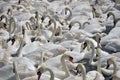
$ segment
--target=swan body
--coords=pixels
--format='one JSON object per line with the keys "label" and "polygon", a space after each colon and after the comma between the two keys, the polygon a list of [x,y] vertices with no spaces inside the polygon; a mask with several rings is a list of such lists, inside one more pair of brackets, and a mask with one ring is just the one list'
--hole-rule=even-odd
{"label": "swan body", "polygon": [[108,51],[118,52],[119,50],[118,46],[119,48],[119,27],[116,27],[112,29],[108,35],[102,38],[101,39],[100,43],[102,44],[100,45],[103,45],[105,49],[110,50]]}

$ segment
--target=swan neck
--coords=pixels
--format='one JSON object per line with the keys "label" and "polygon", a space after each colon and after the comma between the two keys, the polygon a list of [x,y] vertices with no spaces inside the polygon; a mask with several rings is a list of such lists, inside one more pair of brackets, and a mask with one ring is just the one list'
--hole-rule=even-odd
{"label": "swan neck", "polygon": [[[14,33],[16,26],[15,21],[13,17],[12,16],[10,20],[9,29],[8,30],[10,34]],[[12,29],[13,26],[13,31]]]}
{"label": "swan neck", "polygon": [[55,34],[56,32],[56,25],[57,27],[55,20],[52,20],[53,24],[54,24],[54,28],[51,36],[50,39],[50,41]]}
{"label": "swan neck", "polygon": [[120,18],[118,20],[117,18],[114,22],[114,28],[118,22],[119,22]]}
{"label": "swan neck", "polygon": [[36,35],[41,36],[42,34],[41,29],[43,25],[41,24],[37,24],[39,25],[38,28],[38,34]]}
{"label": "swan neck", "polygon": [[1,17],[1,21],[4,17],[5,21],[6,25],[8,23],[8,19],[6,15],[2,15]]}
{"label": "swan neck", "polygon": [[66,64],[65,65],[65,60],[66,56],[63,55],[61,58],[61,63],[65,71],[65,78],[71,75],[70,74],[70,73],[68,68]]}
{"label": "swan neck", "polygon": [[97,50],[98,57],[97,70],[97,71],[101,73],[101,51],[98,47],[96,50]]}
{"label": "swan neck", "polygon": [[15,71],[16,80],[20,80],[20,78],[17,71],[17,65],[15,61],[13,63],[13,68]]}
{"label": "swan neck", "polygon": [[46,71],[49,71],[51,76],[50,79],[50,80],[54,80],[54,74],[52,70],[48,68],[46,68]]}
{"label": "swan neck", "polygon": [[93,58],[95,53],[95,47],[92,41],[88,40],[88,43],[92,44],[91,45],[92,50],[91,53],[90,64],[93,62]]}
{"label": "swan neck", "polygon": [[41,55],[41,66],[43,64],[44,52],[42,52]]}
{"label": "swan neck", "polygon": [[112,61],[113,67],[114,65],[114,70],[113,74],[114,76],[117,72],[117,65],[115,61]]}
{"label": "swan neck", "polygon": [[83,64],[79,64],[78,67],[79,70],[81,70],[83,80],[86,80],[86,69],[84,65]]}
{"label": "swan neck", "polygon": [[24,41],[21,37],[20,40],[20,45],[16,53],[17,55],[18,58],[21,54],[22,48],[24,44]]}
{"label": "swan neck", "polygon": [[9,62],[10,53],[7,51],[5,51],[3,59],[2,59],[5,65]]}
{"label": "swan neck", "polygon": [[78,21],[74,21],[69,24],[72,26],[77,23],[79,24],[79,29],[83,28],[81,27],[81,23]]}
{"label": "swan neck", "polygon": [[37,11],[35,17],[38,23],[39,20],[39,15]]}
{"label": "swan neck", "polygon": [[90,22],[84,22],[83,25],[82,29],[84,29],[86,24],[90,24]]}

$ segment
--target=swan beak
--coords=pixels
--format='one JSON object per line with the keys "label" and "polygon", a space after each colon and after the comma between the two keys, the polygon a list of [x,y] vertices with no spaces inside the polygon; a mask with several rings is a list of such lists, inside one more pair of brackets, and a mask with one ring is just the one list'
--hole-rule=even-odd
{"label": "swan beak", "polygon": [[15,40],[15,38],[11,39],[12,41],[12,46],[14,44]]}
{"label": "swan beak", "polygon": [[106,69],[108,69],[110,65],[111,64],[107,64]]}
{"label": "swan beak", "polygon": [[74,63],[73,58],[74,57],[69,57],[69,61],[73,63]]}
{"label": "swan beak", "polygon": [[37,73],[38,76],[38,80],[39,80],[41,76],[41,72],[39,70]]}

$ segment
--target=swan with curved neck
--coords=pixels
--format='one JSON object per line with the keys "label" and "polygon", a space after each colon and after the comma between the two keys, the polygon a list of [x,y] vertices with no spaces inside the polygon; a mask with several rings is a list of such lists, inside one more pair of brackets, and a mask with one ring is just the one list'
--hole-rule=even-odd
{"label": "swan with curved neck", "polygon": [[[73,57],[71,57],[69,54],[63,54],[63,55],[60,55],[56,57],[48,60],[46,62],[42,63],[52,69],[56,69],[53,71],[55,73],[55,77],[59,78],[59,79],[62,79],[62,80],[68,77],[68,76],[70,76],[70,72],[69,72],[69,69],[74,66],[72,64],[73,64]],[[66,61],[68,60],[71,63],[70,66],[67,66]],[[60,70],[58,69],[58,65],[61,65],[62,66],[62,70]],[[59,73],[59,71],[61,72]],[[57,61],[57,62],[54,61]],[[57,62],[59,62],[57,63]],[[68,69],[68,68],[70,68]],[[74,69],[72,68],[72,69]],[[72,65],[72,66],[71,65]]]}
{"label": "swan with curved neck", "polygon": [[52,24],[53,21],[54,29],[52,30],[52,34],[49,40],[50,40],[54,37],[52,36],[55,36],[56,30],[57,24],[56,26],[56,21],[53,19],[50,20]]}
{"label": "swan with curved neck", "polygon": [[64,19],[66,20],[70,20],[72,16],[72,10],[68,7],[65,8],[65,12],[66,14],[68,10],[70,14],[68,15],[69,16]]}
{"label": "swan with curved neck", "polygon": [[0,21],[4,19],[5,19],[5,23],[7,26],[8,22],[8,19],[6,15],[2,15],[1,14]]}
{"label": "swan with curved neck", "polygon": [[[101,68],[102,73],[108,76],[116,74],[117,70],[117,65],[114,59],[115,58],[110,57],[112,58],[109,58],[107,61],[107,65],[105,70],[105,68]],[[112,63],[114,67],[113,69],[113,73],[111,73],[108,71],[107,70]]]}
{"label": "swan with curved neck", "polygon": [[82,29],[84,29],[86,24],[89,25],[91,23],[89,22],[84,22],[82,26]]}
{"label": "swan with curved neck", "polygon": [[47,17],[51,20],[52,19],[50,15],[45,14],[45,16],[44,14],[41,18],[42,22],[46,19],[44,18],[48,18]]}
{"label": "swan with curved neck", "polygon": [[99,34],[101,33],[97,33],[95,37],[95,38],[97,42],[97,46],[100,47],[101,47],[100,41],[102,37],[106,36],[108,34],[104,33]]}
{"label": "swan with curved neck", "polygon": [[44,66],[43,66],[39,68],[37,72],[38,78],[38,80],[40,80],[41,74],[47,71],[49,71],[50,75],[51,75],[50,80],[54,80],[54,74],[52,70],[51,69]]}
{"label": "swan with curved neck", "polygon": [[61,58],[61,62],[65,71],[65,78],[69,76],[70,76],[70,72],[69,72],[68,68],[65,63],[65,59],[67,59],[71,61],[72,63],[73,58],[71,56],[64,54]]}
{"label": "swan with curved neck", "polygon": [[3,22],[0,22],[0,28],[2,28],[7,29],[8,19],[6,15],[1,15],[0,20],[1,21],[4,19],[5,19],[5,23]]}
{"label": "swan with curved neck", "polygon": [[11,17],[13,14],[13,12],[11,8],[9,8],[7,12],[7,16],[8,15]]}
{"label": "swan with curved neck", "polygon": [[36,18],[32,16],[33,17],[29,17],[31,18],[29,19],[32,24],[34,25],[33,28],[35,30],[38,28],[39,24],[39,23],[36,19]]}
{"label": "swan with curved neck", "polygon": [[[95,52],[95,45],[91,39],[87,38],[85,38],[85,43],[84,44],[86,45],[81,46],[84,48],[81,48],[81,52],[84,50],[86,46],[88,47],[90,46],[88,45],[89,43],[92,49],[92,51],[90,53],[91,56],[90,57],[89,63],[91,64],[95,64],[93,63],[93,59]],[[86,55],[85,57],[87,57]]]}
{"label": "swan with curved neck", "polygon": [[[115,58],[112,58],[108,59],[108,63],[107,61],[108,64],[106,68],[108,68],[112,63],[114,67],[113,72],[111,75],[112,76],[112,80],[120,80],[120,77],[118,72],[120,71],[119,69],[117,72],[117,64],[114,59]],[[110,73],[104,72],[106,71],[102,71],[107,75]]]}
{"label": "swan with curved neck", "polygon": [[69,27],[69,30],[71,30],[72,26],[77,23],[78,25],[79,23],[79,29],[81,29],[81,23],[78,21],[71,21],[68,27]]}
{"label": "swan with curved neck", "polygon": [[26,25],[26,29],[29,30],[33,30],[33,29],[30,23],[28,22],[26,22],[25,25]]}
{"label": "swan with curved neck", "polygon": [[119,17],[118,19],[114,16],[116,15],[112,12],[108,12],[110,13],[107,13],[107,19],[111,16],[113,16],[114,28],[116,24],[120,19]]}
{"label": "swan with curved neck", "polygon": [[79,63],[76,68],[76,70],[81,70],[83,80],[86,80],[86,70],[85,66],[81,63]]}
{"label": "swan with curved neck", "polygon": [[23,46],[25,43],[23,39],[23,38],[17,36],[15,37],[20,39],[20,45],[15,54],[10,55],[14,57],[17,56],[18,57],[22,55],[21,53]]}
{"label": "swan with curved neck", "polygon": [[105,80],[103,76],[102,77],[102,73],[101,75],[98,71],[89,71],[86,75],[86,70],[85,66],[84,66],[82,63],[78,64],[76,68],[77,72],[77,74],[80,70],[82,74],[81,73],[82,77],[81,75],[82,79],[83,80]]}
{"label": "swan with curved neck", "polygon": [[104,79],[103,75],[96,71],[91,71],[86,74],[86,69],[84,65],[80,63],[81,64],[78,64],[76,68],[77,72],[80,70],[81,70],[82,76],[82,80],[105,80],[105,77]]}

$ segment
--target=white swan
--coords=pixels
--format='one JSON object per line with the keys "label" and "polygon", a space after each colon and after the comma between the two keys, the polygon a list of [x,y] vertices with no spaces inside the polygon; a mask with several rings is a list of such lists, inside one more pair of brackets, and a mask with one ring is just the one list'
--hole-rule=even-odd
{"label": "white swan", "polygon": [[93,34],[96,33],[105,31],[106,28],[105,27],[103,22],[101,22],[103,23],[99,22],[99,20],[95,18],[91,20],[90,19],[90,24],[89,25],[85,25],[84,29],[86,32],[93,33]]}
{"label": "white swan", "polygon": [[[8,28],[7,23],[8,25],[8,20],[7,16],[3,14],[2,16],[1,14],[0,21],[6,20],[5,21],[6,26],[4,26],[6,30]],[[2,25],[1,24],[1,26],[2,26]]]}
{"label": "white swan", "polygon": [[109,51],[116,52],[120,51],[120,49],[118,47],[120,46],[119,41],[119,27],[116,27],[112,29],[109,33],[109,34],[102,38],[101,39],[100,44],[101,42],[101,44],[104,48],[105,49]]}
{"label": "white swan", "polygon": [[35,76],[36,75],[36,71],[32,71],[24,72],[20,72],[16,71],[18,70],[17,62],[15,61],[13,61],[13,71],[15,74],[10,76],[7,80],[16,80],[14,79],[19,80],[26,78],[26,77]]}
{"label": "white swan", "polygon": [[0,69],[0,78],[2,78],[2,80],[6,80],[8,78],[13,75],[13,66],[11,65],[7,65],[1,68]]}
{"label": "white swan", "polygon": [[89,71],[86,75],[86,69],[82,63],[78,64],[76,68],[79,72],[80,69],[82,73],[82,77],[80,77],[80,80],[98,80],[96,79],[101,80],[105,80],[105,79],[102,74],[97,71]]}
{"label": "white swan", "polygon": [[113,18],[114,26],[115,26],[117,22],[118,22],[120,18],[119,15],[119,11],[114,11],[112,12],[108,12],[107,15],[107,20],[111,15]]}
{"label": "white swan", "polygon": [[54,73],[51,69],[44,66],[42,66],[38,69],[37,73],[38,77],[38,80],[48,80],[48,75],[45,76],[45,74],[43,78],[42,76],[42,72],[43,73],[47,71],[49,71],[50,75],[51,75],[50,80],[60,80],[54,77]]}
{"label": "white swan", "polygon": [[3,57],[1,61],[0,59],[0,68],[6,66],[9,62],[10,55],[9,51],[5,50],[4,52],[4,56]]}
{"label": "white swan", "polygon": [[[73,58],[68,54],[62,54],[64,55],[60,55],[56,57],[50,59],[44,62],[43,65],[47,66],[52,69],[54,69],[55,77],[62,79],[66,78],[71,75],[70,74],[70,73],[66,64],[64,63],[66,63],[65,60],[68,60],[72,62]],[[62,64],[62,66],[63,70],[59,69]],[[71,65],[72,66],[68,66],[71,67],[75,68],[75,67]],[[55,61],[56,61],[56,62],[55,63]],[[51,62],[52,62],[52,63],[51,64]],[[59,67],[59,68],[58,69],[58,67]]]}
{"label": "white swan", "polygon": [[102,71],[105,75],[109,75],[110,76],[111,75],[112,76],[112,80],[119,80],[120,78],[119,76],[120,70],[117,70],[117,64],[114,59],[115,58],[111,58],[109,59],[108,60],[108,66],[105,68],[109,68],[110,65],[113,64],[114,68],[112,72],[107,70],[103,68],[101,69]]}

